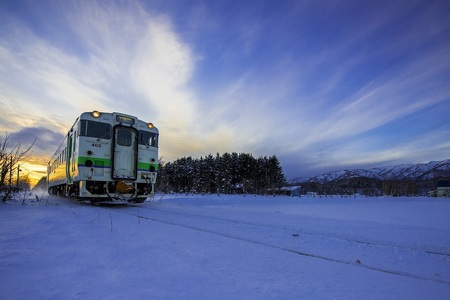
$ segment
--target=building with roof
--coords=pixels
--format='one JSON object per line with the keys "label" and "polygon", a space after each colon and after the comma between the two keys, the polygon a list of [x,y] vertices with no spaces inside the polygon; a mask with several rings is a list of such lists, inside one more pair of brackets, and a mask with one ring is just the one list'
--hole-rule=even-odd
{"label": "building with roof", "polygon": [[274,192],[274,194],[283,195],[294,196],[301,197],[301,186],[286,186],[288,187],[284,187],[271,190],[273,189],[268,190]]}
{"label": "building with roof", "polygon": [[436,190],[430,191],[428,194],[433,197],[449,197],[450,195],[450,180],[440,180],[437,185]]}
{"label": "building with roof", "polygon": [[437,185],[436,194],[437,197],[449,197],[450,195],[450,180],[440,180]]}

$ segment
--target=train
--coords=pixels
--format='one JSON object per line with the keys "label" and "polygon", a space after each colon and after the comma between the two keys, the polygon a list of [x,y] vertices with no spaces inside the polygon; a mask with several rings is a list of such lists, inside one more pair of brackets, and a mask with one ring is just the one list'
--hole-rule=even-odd
{"label": "train", "polygon": [[93,111],[83,113],[78,117],[49,161],[47,171],[47,187],[50,195],[74,197],[78,200],[94,204],[118,204],[141,203],[154,195],[158,169],[158,154],[159,130],[150,122],[145,122],[134,116],[115,112],[110,113],[106,112]]}

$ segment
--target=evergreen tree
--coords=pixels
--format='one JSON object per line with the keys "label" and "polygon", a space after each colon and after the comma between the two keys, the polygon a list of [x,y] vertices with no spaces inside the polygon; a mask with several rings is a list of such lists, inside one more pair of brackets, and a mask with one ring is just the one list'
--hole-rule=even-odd
{"label": "evergreen tree", "polygon": [[285,183],[285,178],[281,167],[278,158],[274,155],[268,158],[266,156],[256,159],[250,154],[233,152],[221,155],[218,153],[214,156],[210,154],[208,156],[197,159],[190,157],[183,157],[178,159],[171,163],[160,163],[157,189],[164,192],[172,191],[179,192],[189,192],[195,190],[202,193],[265,193],[280,187]]}

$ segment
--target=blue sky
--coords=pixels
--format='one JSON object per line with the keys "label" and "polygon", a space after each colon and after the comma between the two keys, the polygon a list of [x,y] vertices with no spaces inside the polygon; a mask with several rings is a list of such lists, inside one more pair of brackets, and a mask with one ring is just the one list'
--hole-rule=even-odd
{"label": "blue sky", "polygon": [[450,155],[450,1],[124,1],[32,1],[2,0],[0,4],[0,131],[27,145],[37,138],[32,159],[25,165],[35,176],[45,170],[47,161],[79,114],[92,110],[124,112],[154,123],[160,130],[160,154],[165,162],[184,156],[200,157],[212,153],[241,152],[278,157],[288,179],[348,168],[369,167],[447,159]]}

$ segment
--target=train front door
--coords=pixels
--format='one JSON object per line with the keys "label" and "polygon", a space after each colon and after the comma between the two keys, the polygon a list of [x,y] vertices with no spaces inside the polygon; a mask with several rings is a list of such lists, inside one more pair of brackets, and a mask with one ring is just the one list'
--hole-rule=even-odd
{"label": "train front door", "polygon": [[137,132],[134,128],[119,126],[114,127],[114,136],[112,174],[113,179],[124,179],[135,180],[137,176]]}

